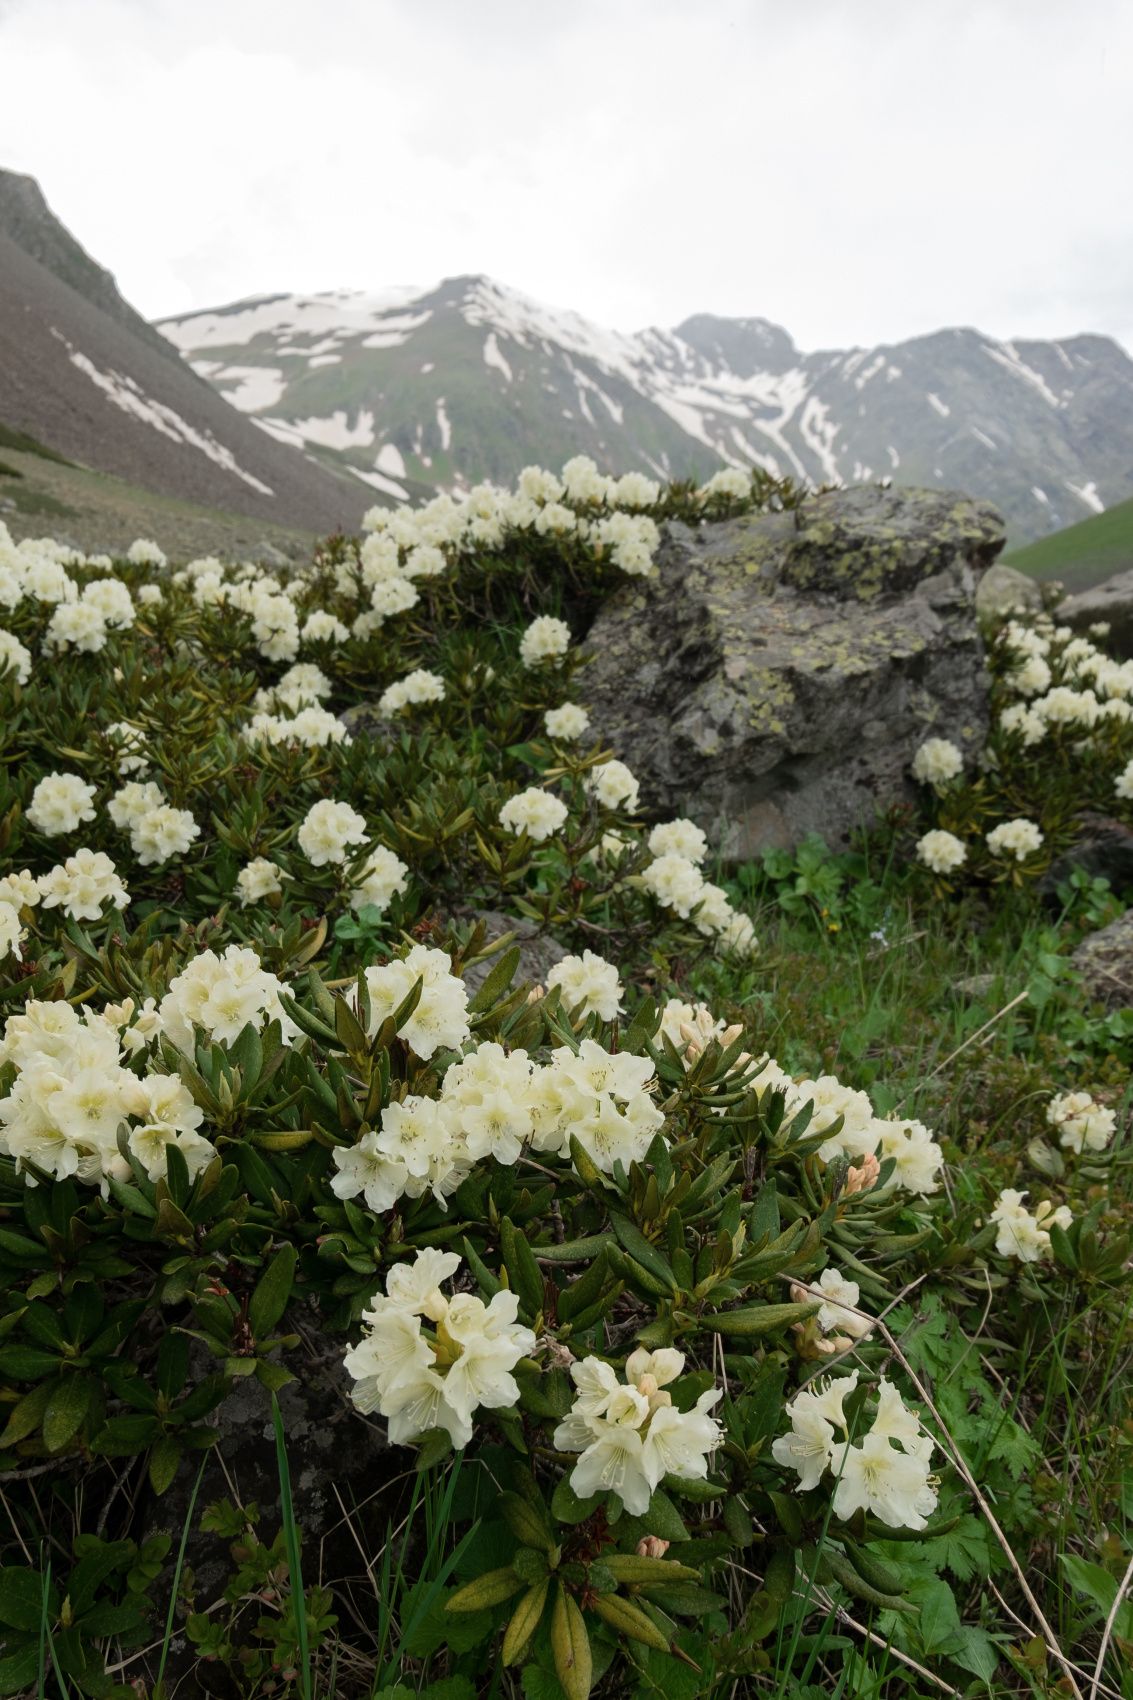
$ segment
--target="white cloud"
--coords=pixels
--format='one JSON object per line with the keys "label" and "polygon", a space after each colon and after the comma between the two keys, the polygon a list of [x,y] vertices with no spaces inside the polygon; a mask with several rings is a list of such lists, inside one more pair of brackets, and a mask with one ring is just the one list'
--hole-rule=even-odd
{"label": "white cloud", "polygon": [[584,0],[554,10],[515,0],[194,0],[10,0],[0,7],[0,162],[35,174],[58,213],[144,312],[175,313],[271,290],[367,288],[476,270],[620,328],[673,323],[694,310],[763,315],[783,322],[806,348],[891,340],[951,323],[974,323],[1002,337],[1108,331],[1133,345],[1133,243],[1124,214],[1133,125],[1124,76],[1133,56],[1133,10],[1121,0],[992,0],[912,6],[893,0],[748,0]]}

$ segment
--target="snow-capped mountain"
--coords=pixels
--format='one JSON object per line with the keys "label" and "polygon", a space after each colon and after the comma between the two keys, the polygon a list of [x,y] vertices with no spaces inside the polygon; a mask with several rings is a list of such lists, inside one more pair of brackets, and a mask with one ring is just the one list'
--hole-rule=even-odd
{"label": "snow-capped mountain", "polygon": [[634,468],[664,476],[705,475],[725,464],[760,466],[815,483],[891,478],[897,483],[958,488],[995,501],[1016,541],[1041,536],[1133,494],[1133,360],[1110,338],[1085,334],[1057,342],[1000,342],[973,329],[952,329],[878,348],[801,353],[785,330],[765,320],[695,315],[674,329],[624,334],[601,328],[575,313],[547,307],[482,276],[461,276],[432,287],[260,297],[161,323],[158,327],[223,395],[281,442],[305,447],[385,496],[400,500],[420,485],[460,488],[484,478],[505,483],[532,460],[555,467],[581,451],[615,472]]}

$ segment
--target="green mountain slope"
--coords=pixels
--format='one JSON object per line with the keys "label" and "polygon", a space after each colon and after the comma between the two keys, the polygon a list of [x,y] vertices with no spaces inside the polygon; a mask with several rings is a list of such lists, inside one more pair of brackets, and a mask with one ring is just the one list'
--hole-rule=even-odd
{"label": "green mountain slope", "polygon": [[1041,580],[1059,579],[1071,591],[1088,588],[1119,572],[1133,568],[1133,498],[1115,505],[1103,513],[1041,539],[1004,557],[1006,563]]}

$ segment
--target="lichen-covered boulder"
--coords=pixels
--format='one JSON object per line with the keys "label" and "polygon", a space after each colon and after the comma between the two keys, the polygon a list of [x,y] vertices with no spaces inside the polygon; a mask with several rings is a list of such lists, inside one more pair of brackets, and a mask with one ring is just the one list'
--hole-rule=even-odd
{"label": "lichen-covered boulder", "polygon": [[726,855],[743,858],[770,846],[790,846],[813,830],[835,845],[881,808],[908,796],[908,762],[925,735],[946,735],[973,752],[987,731],[986,675],[974,604],[976,582],[1004,545],[1003,525],[994,508],[954,493],[862,487],[817,496],[797,510],[690,527],[672,524],[659,552],[657,577],[627,585],[601,610],[586,640],[590,659],[578,690],[603,738],[638,775],[651,808],[695,817]]}

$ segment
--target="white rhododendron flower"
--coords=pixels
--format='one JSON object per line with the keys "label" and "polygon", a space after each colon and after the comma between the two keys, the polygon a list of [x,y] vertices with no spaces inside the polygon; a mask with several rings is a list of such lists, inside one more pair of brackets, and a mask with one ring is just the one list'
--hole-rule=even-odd
{"label": "white rhododendron flower", "polygon": [[568,819],[568,809],[561,799],[541,787],[530,787],[507,800],[499,811],[498,819],[501,826],[519,836],[525,832],[535,843],[544,841],[559,831]]}
{"label": "white rhododendron flower", "polygon": [[710,1413],[723,1395],[720,1389],[707,1389],[689,1411],[681,1412],[665,1389],[684,1372],[685,1355],[669,1347],[652,1352],[640,1347],[627,1358],[623,1380],[605,1360],[591,1356],[571,1365],[570,1372],[577,1392],[570,1412],[555,1430],[553,1441],[557,1450],[581,1454],[570,1475],[570,1485],[580,1498],[604,1491],[612,1493],[632,1516],[647,1513],[653,1493],[667,1474],[686,1480],[705,1480],[710,1456],[723,1441],[723,1429]]}
{"label": "white rhododendron flower", "polygon": [[583,736],[589,727],[590,721],[588,712],[577,704],[565,703],[554,709],[548,710],[544,716],[544,726],[549,736],[562,741],[573,741]]}
{"label": "white rhododendron flower", "polygon": [[136,822],[152,811],[165,805],[166,799],[160,787],[152,781],[128,781],[113,794],[107,805],[107,811],[113,824],[120,829],[130,831]]}
{"label": "white rhododendron flower", "polygon": [[752,484],[751,475],[738,469],[728,468],[716,473],[698,490],[697,495],[701,502],[706,502],[719,497],[741,500],[751,497]]}
{"label": "white rhododendron flower", "polygon": [[1024,704],[1012,704],[1002,710],[999,717],[1000,728],[1006,734],[1019,737],[1024,747],[1032,747],[1043,741],[1047,734],[1047,723],[1034,708]]}
{"label": "white rhododendron flower", "polygon": [[129,825],[131,846],[141,865],[160,865],[174,856],[185,854],[201,834],[201,829],[190,811],[163,804],[136,816]]}
{"label": "white rhododendron flower", "polygon": [[69,648],[85,653],[96,654],[106,646],[108,628],[105,618],[96,606],[85,601],[58,603],[47,627],[44,639],[45,650],[50,654]]}
{"label": "white rhododendron flower", "polygon": [[919,782],[942,787],[963,774],[963,756],[958,747],[949,740],[941,738],[930,738],[917,749],[912,764],[912,773]]}
{"label": "white rhododendron flower", "polygon": [[470,1038],[467,1010],[468,992],[463,980],[451,973],[451,959],[445,952],[417,943],[402,959],[364,970],[371,1008],[369,1036],[376,1034],[382,1023],[396,1012],[420,979],[422,985],[421,998],[412,1012],[397,1031],[418,1057],[427,1061],[439,1049],[455,1049]]}
{"label": "white rhododendron flower", "polygon": [[998,825],[985,836],[988,848],[994,855],[1014,857],[1016,861],[1022,862],[1029,856],[1037,852],[1043,843],[1044,835],[1035,823],[1021,817]]}
{"label": "white rhododendron flower", "polygon": [[280,1021],[284,1041],[290,1043],[298,1031],[278,1000],[285,986],[274,974],[264,969],[254,950],[231,943],[220,955],[210,949],[201,952],[172,980],[158,1010],[162,1030],[177,1048],[191,1057],[194,1045],[193,1028],[200,1027],[211,1040],[231,1044],[248,1024],[261,1029],[270,1020]]}
{"label": "white rhododendron flower", "polygon": [[622,810],[627,813],[635,813],[639,806],[639,784],[626,764],[615,758],[589,768],[585,776],[585,786],[601,807],[610,810]]}
{"label": "white rhododendron flower", "polygon": [[96,610],[110,630],[126,630],[135,623],[135,612],[129,588],[120,580],[109,578],[88,584],[82,592],[81,603]]}
{"label": "white rhododendron flower", "polygon": [[1016,1192],[1013,1187],[1005,1187],[995,1202],[992,1218],[999,1230],[995,1239],[995,1246],[1001,1258],[1019,1258],[1020,1263],[1036,1263],[1050,1254],[1050,1227],[1069,1227],[1073,1219],[1068,1205],[1060,1204],[1057,1210],[1048,1197],[1035,1207],[1032,1215],[1023,1201],[1027,1192]]}
{"label": "white rhododendron flower", "polygon": [[818,1297],[819,1292],[824,1296],[816,1317],[822,1333],[844,1336],[850,1340],[864,1338],[872,1330],[873,1322],[869,1317],[855,1314],[860,1305],[860,1289],[858,1283],[847,1278],[831,1265],[812,1283],[808,1296]]}
{"label": "white rhododendron flower", "polygon": [[1133,800],[1133,759],[1131,759],[1122,771],[1115,783],[1115,792],[1118,797],[1124,800]]}
{"label": "white rhododendron flower", "polygon": [[322,799],[311,806],[298,829],[297,840],[300,849],[313,866],[339,865],[347,861],[350,847],[361,845],[369,837],[365,818],[347,803],[328,799]]}
{"label": "white rhododendron flower", "polygon": [[355,1383],[351,1396],[358,1409],[367,1414],[377,1412],[387,1420],[389,1439],[395,1445],[409,1443],[434,1428],[444,1429],[458,1449],[471,1442],[476,1409],[508,1409],[517,1403],[520,1389],[512,1373],[520,1360],[535,1351],[535,1333],[517,1322],[519,1297],[504,1288],[487,1303],[466,1291],[449,1298],[440,1288],[462,1267],[458,1254],[427,1248],[418,1252],[412,1264],[397,1264],[388,1275],[385,1294],[377,1294],[362,1319],[367,1329],[358,1345],[346,1353],[344,1364]]}
{"label": "white rhododendron flower", "polygon": [[533,1072],[528,1103],[534,1126],[533,1148],[569,1159],[572,1138],[577,1140],[597,1168],[611,1174],[618,1162],[628,1169],[630,1163],[641,1161],[664,1124],[664,1117],[650,1095],[655,1078],[651,1061],[620,1053],[612,1055],[594,1040],[584,1040],[577,1053],[565,1046],[553,1050],[550,1064]]}
{"label": "white rhododendron flower", "polygon": [[94,820],[96,812],[94,807],[95,787],[73,773],[53,772],[40,779],[33,792],[26,814],[29,824],[46,836],[59,836],[73,832],[83,823]]}
{"label": "white rhododendron flower", "polygon": [[0,1152],[11,1157],[30,1185],[36,1184],[32,1168],[59,1180],[71,1177],[106,1190],[109,1178],[127,1179],[130,1168],[118,1149],[118,1130],[126,1123],[129,1143],[153,1180],[165,1177],[167,1145],[177,1142],[193,1175],[216,1153],[196,1132],[204,1116],[179,1078],[161,1074],[138,1076],[124,1065],[134,1048],[124,1046],[115,1008],[97,1015],[62,1002],[32,1002],[5,1023],[0,1058],[14,1066],[17,1074],[6,1097],[0,1099]]}
{"label": "white rhododendron flower", "polygon": [[387,716],[413,706],[418,706],[443,700],[445,696],[445,685],[439,675],[424,669],[417,669],[387,688],[379,699],[378,706],[379,713]]}
{"label": "white rhododendron flower", "polygon": [[145,734],[140,729],[125,722],[113,722],[105,728],[106,736],[117,752],[116,766],[118,774],[123,777],[133,773],[143,772],[147,766]]}
{"label": "white rhododendron flower", "polygon": [[683,817],[655,826],[648,835],[647,844],[650,853],[657,858],[670,855],[679,856],[699,865],[706,859],[708,852],[708,841],[703,831],[690,820]]}
{"label": "white rhododendron flower", "polygon": [[557,661],[567,653],[571,640],[570,628],[564,621],[553,616],[543,615],[533,620],[523,633],[519,651],[521,661],[525,667],[532,668],[548,661]]}
{"label": "white rhododendron flower", "polygon": [[558,987],[561,991],[563,1008],[583,1016],[597,1014],[603,1021],[612,1021],[624,1010],[621,1001],[623,993],[617,967],[586,948],[581,956],[568,954],[552,967],[546,977],[548,989]]}
{"label": "white rhododendron flower", "polygon": [[18,909],[9,902],[0,900],[0,963],[11,956],[19,957],[22,953],[21,947],[27,933],[22,926]]}
{"label": "white rhododendron flower", "polygon": [[157,543],[147,539],[137,539],[131,545],[125,557],[132,565],[149,566],[164,568],[167,564],[166,556]]}
{"label": "white rhododendron flower", "polygon": [[926,1196],[940,1189],[945,1156],[930,1130],[921,1121],[906,1119],[879,1119],[874,1122],[873,1129],[879,1140],[880,1160],[893,1159],[896,1164],[891,1184],[917,1195]]}
{"label": "white rhododendron flower", "polygon": [[1060,1145],[1080,1155],[1085,1150],[1100,1151],[1106,1148],[1112,1139],[1116,1126],[1116,1114],[1112,1109],[1098,1104],[1089,1093],[1080,1091],[1056,1095],[1047,1107],[1046,1116],[1049,1125],[1058,1131]]}
{"label": "white rhododendron flower", "polygon": [[31,674],[32,657],[30,651],[9,631],[0,629],[0,682],[6,673],[21,685],[27,684]]}
{"label": "white rhododendron flower", "polygon": [[661,854],[640,875],[643,887],[663,906],[672,910],[686,920],[704,895],[704,878],[696,864],[680,854]]}
{"label": "white rhododendron flower", "polygon": [[9,904],[18,911],[24,908],[35,908],[40,900],[40,891],[38,881],[28,868],[21,871],[0,875],[0,901]]}
{"label": "white rhododendron flower", "polygon": [[1068,1206],[1055,1207],[1048,1201],[1041,1202],[1032,1214],[1025,1205],[1026,1191],[1003,1189],[989,1218],[997,1227],[996,1251],[1002,1256],[1013,1257],[1023,1262],[1038,1262],[1051,1254],[1050,1228],[1054,1225],[1066,1230],[1071,1224],[1072,1216]]}
{"label": "white rhododendron flower", "polygon": [[282,879],[287,877],[276,863],[262,857],[257,857],[244,866],[237,875],[236,890],[241,906],[245,907],[282,892]]}
{"label": "white rhododendron flower", "polygon": [[113,862],[105,853],[81,848],[38,880],[38,888],[44,909],[59,907],[63,913],[75,920],[98,920],[107,904],[123,910],[129,902],[129,894],[118,875]]}
{"label": "white rhododendron flower", "polygon": [[932,1437],[922,1434],[916,1414],[905,1405],[897,1388],[882,1376],[878,1390],[878,1408],[871,1425],[860,1440],[851,1435],[844,1408],[846,1397],[858,1387],[859,1376],[857,1372],[804,1387],[786,1408],[792,1430],[772,1443],[771,1453],[776,1462],[797,1472],[800,1491],[816,1489],[827,1470],[836,1479],[832,1507],[835,1517],[847,1521],[860,1510],[869,1512],[890,1528],[924,1529],[939,1500],[930,1468],[933,1449]]}
{"label": "white rhododendron flower", "polygon": [[934,829],[922,836],[916,844],[916,852],[920,861],[933,872],[940,875],[947,875],[963,865],[967,859],[967,850],[962,841],[952,834],[942,829]]}
{"label": "white rhododendron flower", "polygon": [[386,911],[395,895],[404,894],[408,889],[409,869],[394,852],[381,845],[376,845],[369,852],[349,894],[349,905],[357,911],[370,906]]}

